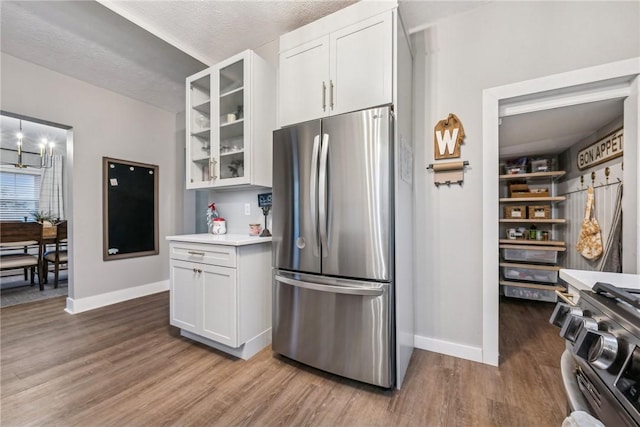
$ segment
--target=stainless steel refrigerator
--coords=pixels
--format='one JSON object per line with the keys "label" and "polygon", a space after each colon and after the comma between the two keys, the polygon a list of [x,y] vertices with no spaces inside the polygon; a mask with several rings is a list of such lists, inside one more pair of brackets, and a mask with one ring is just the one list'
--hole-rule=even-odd
{"label": "stainless steel refrigerator", "polygon": [[392,387],[395,381],[394,276],[393,120],[391,107],[387,106],[307,122],[275,131],[273,137],[273,255],[274,259],[272,347],[275,352],[308,365],[353,379],[385,387]]}

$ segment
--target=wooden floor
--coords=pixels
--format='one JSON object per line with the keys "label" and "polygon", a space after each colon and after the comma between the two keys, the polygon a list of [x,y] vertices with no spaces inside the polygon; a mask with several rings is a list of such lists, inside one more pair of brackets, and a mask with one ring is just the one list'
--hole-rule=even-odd
{"label": "wooden floor", "polygon": [[65,299],[60,298],[1,309],[1,402],[0,423],[3,427],[32,425],[81,426],[243,425],[408,426],[559,426],[564,418],[565,403],[559,371],[559,361],[564,345],[556,330],[547,321],[554,304],[505,299],[500,303],[501,347],[501,364],[499,368],[419,350],[414,352],[403,390],[397,391],[383,390],[311,369],[272,354],[269,347],[248,361],[239,360],[180,337],[175,329],[168,325],[168,296],[167,292],[76,315],[64,314]]}

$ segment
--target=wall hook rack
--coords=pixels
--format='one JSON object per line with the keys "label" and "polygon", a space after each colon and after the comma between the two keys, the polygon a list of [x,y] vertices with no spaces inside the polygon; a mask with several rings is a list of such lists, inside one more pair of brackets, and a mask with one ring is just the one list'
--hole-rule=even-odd
{"label": "wall hook rack", "polygon": [[443,184],[449,186],[452,184],[458,184],[462,186],[464,179],[464,168],[470,165],[468,161],[458,161],[456,162],[451,162],[435,164],[429,164],[426,169],[434,171],[434,185],[438,187]]}

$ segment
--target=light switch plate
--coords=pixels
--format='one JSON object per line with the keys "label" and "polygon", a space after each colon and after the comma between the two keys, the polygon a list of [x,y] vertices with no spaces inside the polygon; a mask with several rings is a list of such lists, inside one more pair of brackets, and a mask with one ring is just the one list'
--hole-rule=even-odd
{"label": "light switch plate", "polygon": [[250,203],[245,203],[244,213],[247,217],[248,216],[251,214],[251,207]]}

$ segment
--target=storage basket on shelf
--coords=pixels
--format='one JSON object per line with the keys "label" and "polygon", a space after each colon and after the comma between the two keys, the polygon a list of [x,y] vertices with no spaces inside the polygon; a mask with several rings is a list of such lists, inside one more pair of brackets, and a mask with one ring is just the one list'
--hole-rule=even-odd
{"label": "storage basket on shelf", "polygon": [[525,281],[549,283],[557,283],[558,279],[558,269],[542,269],[541,266],[530,265],[528,266],[502,266],[503,270],[503,276],[507,279]]}
{"label": "storage basket on shelf", "polygon": [[530,165],[531,163],[531,171],[532,173],[541,172],[547,172],[551,171],[552,167],[552,160],[547,158],[542,158],[538,159],[532,159]]}
{"label": "storage basket on shelf", "polygon": [[551,205],[529,205],[528,208],[528,217],[531,219],[551,219]]}
{"label": "storage basket on shelf", "polygon": [[510,198],[520,198],[543,197],[549,197],[549,192],[547,188],[530,188],[525,184],[510,184]]}
{"label": "storage basket on shelf", "polygon": [[527,206],[523,205],[519,205],[517,206],[504,206],[504,219],[527,219]]}
{"label": "storage basket on shelf", "polygon": [[515,261],[524,262],[543,263],[554,264],[557,262],[558,252],[558,248],[538,249],[502,248],[503,258],[507,261]]}
{"label": "storage basket on shelf", "polygon": [[503,288],[505,296],[510,297],[521,298],[525,299],[542,301],[551,302],[556,302],[556,295],[554,290],[549,290],[517,287],[505,285]]}

